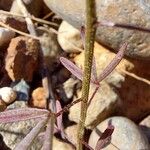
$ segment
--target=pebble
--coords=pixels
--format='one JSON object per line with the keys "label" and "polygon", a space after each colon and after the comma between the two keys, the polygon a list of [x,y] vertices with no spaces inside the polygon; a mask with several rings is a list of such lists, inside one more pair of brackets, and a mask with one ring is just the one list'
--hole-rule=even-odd
{"label": "pebble", "polygon": [[32,98],[31,102],[33,107],[44,108],[46,108],[46,101],[47,103],[46,98],[46,93],[43,87],[39,87],[33,91],[32,94]]}
{"label": "pebble", "polygon": [[15,100],[17,96],[16,92],[11,88],[9,87],[2,87],[4,88],[0,88],[0,96],[3,101],[7,104],[9,104],[15,101]]}
{"label": "pebble", "polygon": [[68,53],[77,53],[81,52],[83,48],[83,44],[81,39],[80,32],[79,30],[75,28],[71,25],[65,21],[63,21],[59,27],[58,34],[58,41],[63,50]]}

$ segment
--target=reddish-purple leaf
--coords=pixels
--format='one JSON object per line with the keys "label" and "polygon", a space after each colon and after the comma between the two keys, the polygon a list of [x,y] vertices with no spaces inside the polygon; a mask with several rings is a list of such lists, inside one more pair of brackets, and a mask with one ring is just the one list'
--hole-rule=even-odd
{"label": "reddish-purple leaf", "polygon": [[49,111],[43,109],[29,108],[19,108],[17,109],[7,110],[3,112],[0,113],[0,123],[11,123],[15,122],[28,120],[31,119],[35,119],[42,118],[48,116],[49,112]]}
{"label": "reddish-purple leaf", "polygon": [[96,68],[96,63],[95,56],[93,56],[92,69],[92,76],[91,74],[92,81],[95,81],[95,84],[98,80]]}
{"label": "reddish-purple leaf", "polygon": [[[57,117],[57,126],[60,131],[61,135],[62,138],[65,139],[65,134],[62,120],[62,113],[61,115]],[[56,110],[57,113],[62,110],[62,108],[60,103],[57,99],[56,102],[56,108],[57,112]]]}
{"label": "reddish-purple leaf", "polygon": [[29,133],[30,134],[27,134],[23,140],[15,147],[15,150],[25,150],[29,149],[29,148],[34,140],[40,132],[45,126],[47,122],[48,119],[46,118],[42,118],[44,119],[40,121]]}
{"label": "reddish-purple leaf", "polygon": [[82,80],[83,76],[83,74],[82,70],[73,63],[67,59],[63,57],[60,57],[60,61],[71,73],[79,79]]}
{"label": "reddish-purple leaf", "polygon": [[81,26],[80,33],[81,33],[81,37],[84,48],[85,50],[85,27],[83,26]]}
{"label": "reddish-purple leaf", "polygon": [[126,24],[118,23],[110,22],[112,21],[108,21],[104,20],[106,21],[97,22],[96,25],[96,26],[103,25],[101,26],[115,27],[122,28],[130,30],[135,30],[143,32],[150,33],[150,29],[148,28],[141,27],[134,25]]}
{"label": "reddish-purple leaf", "polygon": [[105,78],[112,72],[122,59],[124,55],[124,53],[127,47],[127,43],[124,43],[121,47],[118,52],[114,58],[103,71],[98,78],[98,82],[102,81],[104,78]]}
{"label": "reddish-purple leaf", "polygon": [[109,124],[107,128],[102,134],[97,143],[96,146],[95,150],[100,150],[105,147],[109,142],[110,144],[111,136],[114,130],[114,126],[110,124]]}
{"label": "reddish-purple leaf", "polygon": [[89,144],[84,141],[82,141],[82,144],[86,146],[89,150],[94,150],[91,146],[87,145]]}

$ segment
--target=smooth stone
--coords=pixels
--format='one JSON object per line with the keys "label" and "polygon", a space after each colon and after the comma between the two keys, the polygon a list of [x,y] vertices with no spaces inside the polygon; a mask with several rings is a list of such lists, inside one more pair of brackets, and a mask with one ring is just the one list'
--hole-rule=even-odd
{"label": "smooth stone", "polygon": [[59,149],[64,150],[74,150],[72,146],[71,145],[60,140],[54,137],[53,140],[53,150],[61,150]]}
{"label": "smooth stone", "polygon": [[[150,2],[144,2],[140,0],[117,0],[119,1],[111,0],[104,0],[102,1],[96,0],[96,9],[98,21],[111,21],[117,23],[121,23],[139,26],[142,27],[150,28],[150,24],[149,19],[150,19],[149,10],[149,6]],[[145,60],[150,60],[150,37],[148,33],[139,32],[134,30],[120,29],[121,28],[101,27],[99,26],[97,29],[97,33],[96,37],[97,41],[104,45],[105,45],[114,49],[115,50],[117,50],[122,43],[126,42],[129,44],[126,53],[129,56],[133,58],[137,58]],[[84,24],[85,20],[85,0],[51,0],[44,0],[48,7],[60,16],[66,21],[75,27],[79,28]]]}
{"label": "smooth stone", "polygon": [[11,39],[15,37],[15,32],[12,31],[8,29],[1,27],[0,28],[0,46],[4,46],[2,45],[9,43]]}
{"label": "smooth stone", "polygon": [[68,53],[77,53],[81,52],[83,48],[83,44],[81,39],[80,32],[79,30],[75,28],[71,25],[65,21],[63,21],[60,25],[58,31],[58,41],[63,50]]}
{"label": "smooth stone", "polygon": [[104,121],[99,124],[92,132],[89,139],[89,145],[93,148],[95,148],[97,142],[102,132],[107,128],[108,124],[108,123],[112,122],[111,123],[115,128],[113,133],[112,134],[110,142],[112,143],[108,144],[105,148],[102,149],[107,150],[116,150],[117,148],[123,150],[139,150],[141,149],[146,150],[150,149],[150,144],[149,146],[148,140],[146,137],[138,127],[135,123],[128,119],[124,117],[111,117]]}
{"label": "smooth stone", "polygon": [[46,108],[46,102],[47,104],[46,96],[46,92],[44,88],[43,87],[39,87],[37,88],[32,92],[32,96],[31,105],[33,107],[42,108]]}
{"label": "smooth stone", "polygon": [[150,144],[150,115],[149,115],[143,119],[140,123],[139,126],[143,132],[147,137],[149,141]]}
{"label": "smooth stone", "polygon": [[0,88],[0,96],[3,101],[7,104],[9,104],[13,102],[14,102],[17,97],[17,93],[11,88],[9,87],[2,87],[4,88]]}

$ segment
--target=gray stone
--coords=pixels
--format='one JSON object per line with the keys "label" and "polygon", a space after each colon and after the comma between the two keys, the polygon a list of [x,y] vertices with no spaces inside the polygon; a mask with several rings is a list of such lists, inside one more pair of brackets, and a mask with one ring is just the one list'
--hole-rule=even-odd
{"label": "gray stone", "polygon": [[[149,10],[149,5],[150,1],[146,2],[146,3],[142,0],[117,0],[119,1],[111,0],[96,0],[96,9],[98,21],[109,20],[107,21],[112,21],[116,23],[122,23],[136,25],[141,27],[145,27],[150,28],[150,24],[149,19],[150,19]],[[118,49],[120,44],[126,42],[129,44],[127,49],[126,54],[131,57],[138,58],[145,60],[150,60],[150,37],[148,33],[146,33],[130,30],[116,28],[106,27],[98,27],[97,32],[97,41],[103,44],[116,50]],[[85,20],[85,0],[44,0],[48,7],[51,9],[69,23],[73,25],[75,27],[79,28],[84,24]]]}
{"label": "gray stone", "polygon": [[90,136],[89,143],[89,145],[94,148],[95,148],[97,142],[101,134],[107,128],[109,121],[115,127],[114,130],[114,131],[111,137],[111,143],[104,148],[102,149],[105,150],[114,150],[118,149],[123,150],[146,150],[150,149],[150,147],[148,141],[148,140],[142,132],[135,123],[130,120],[124,117],[111,117],[113,118],[109,118],[98,125],[93,131]]}

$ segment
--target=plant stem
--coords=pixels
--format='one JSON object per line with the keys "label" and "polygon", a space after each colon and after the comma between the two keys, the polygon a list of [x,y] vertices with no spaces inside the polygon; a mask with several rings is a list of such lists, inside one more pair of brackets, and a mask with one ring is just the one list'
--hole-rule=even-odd
{"label": "plant stem", "polygon": [[95,24],[96,20],[95,5],[95,0],[86,0],[86,24],[85,41],[85,54],[84,69],[83,80],[82,89],[82,93],[81,110],[80,119],[78,127],[78,135],[77,140],[78,138],[77,145],[77,150],[82,150],[82,144],[84,133],[84,128],[86,116],[88,105],[89,90],[90,86],[91,70],[92,66],[93,52],[94,48],[94,44],[96,28]]}

